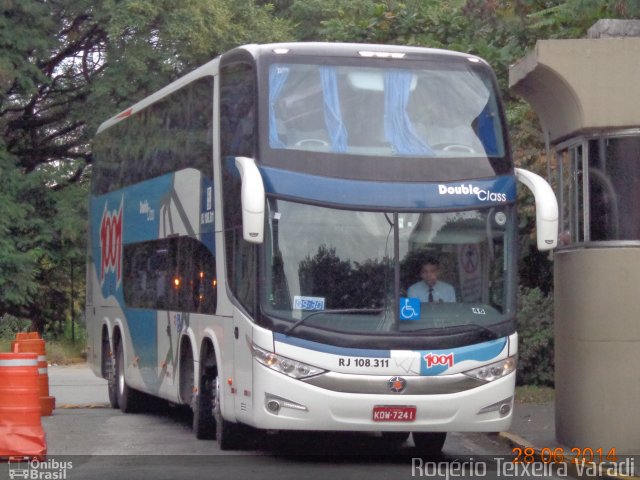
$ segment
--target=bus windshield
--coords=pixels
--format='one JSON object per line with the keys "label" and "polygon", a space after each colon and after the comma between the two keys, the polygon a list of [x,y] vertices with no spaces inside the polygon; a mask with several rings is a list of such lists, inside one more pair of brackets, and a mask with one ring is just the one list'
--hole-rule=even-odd
{"label": "bus windshield", "polygon": [[[512,259],[513,207],[507,206],[443,213],[403,213],[350,211],[269,199],[268,224],[265,246],[265,282],[262,294],[262,312],[287,331],[303,323],[306,327],[353,333],[393,332],[410,332],[466,326],[488,328],[513,316],[513,290],[507,277]],[[436,260],[438,277],[433,300],[419,292],[429,289],[422,272],[425,264]]]}
{"label": "bus windshield", "polygon": [[357,66],[323,65],[300,63],[274,63],[269,66],[268,113],[269,130],[268,143],[270,149],[308,151],[372,156],[457,157],[502,157],[505,151],[497,103],[491,78],[483,68],[471,61],[444,64],[439,62],[400,65],[396,68],[364,63]]}

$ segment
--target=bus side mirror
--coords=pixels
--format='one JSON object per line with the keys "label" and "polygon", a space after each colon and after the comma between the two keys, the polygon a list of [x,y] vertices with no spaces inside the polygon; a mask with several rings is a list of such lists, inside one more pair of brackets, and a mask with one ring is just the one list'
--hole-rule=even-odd
{"label": "bus side mirror", "polygon": [[253,159],[245,157],[236,157],[235,162],[241,177],[241,194],[243,237],[245,241],[258,244],[263,243],[264,227],[265,201],[265,191],[261,175]]}
{"label": "bus side mirror", "polygon": [[537,241],[537,248],[541,251],[551,250],[557,246],[558,236],[558,205],[556,197],[550,185],[540,176],[532,172],[517,167],[515,171],[517,179],[531,190],[535,198]]}

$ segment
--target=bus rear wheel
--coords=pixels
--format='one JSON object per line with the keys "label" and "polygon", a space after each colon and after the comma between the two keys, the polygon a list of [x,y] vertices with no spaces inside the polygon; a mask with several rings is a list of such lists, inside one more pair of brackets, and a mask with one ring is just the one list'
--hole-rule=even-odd
{"label": "bus rear wheel", "polygon": [[416,449],[425,454],[438,454],[442,451],[446,438],[446,432],[412,432],[413,439]]}
{"label": "bus rear wheel", "polygon": [[214,415],[214,399],[217,394],[215,390],[216,379],[215,368],[211,367],[206,367],[200,379],[198,389],[198,393],[194,395],[192,408],[193,412],[193,430],[197,439],[214,439],[216,436],[216,423]]}

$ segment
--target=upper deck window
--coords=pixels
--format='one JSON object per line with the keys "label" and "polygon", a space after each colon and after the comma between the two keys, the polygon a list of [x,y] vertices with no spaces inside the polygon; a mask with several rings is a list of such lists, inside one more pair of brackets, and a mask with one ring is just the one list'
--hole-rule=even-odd
{"label": "upper deck window", "polygon": [[207,76],[196,80],[112,126],[98,134],[94,141],[93,148],[94,163],[93,168],[92,193],[98,196],[136,183],[188,168],[195,168],[209,178],[213,178],[213,77]]}
{"label": "upper deck window", "polygon": [[438,63],[439,68],[385,68],[365,66],[322,65],[290,63],[274,63],[269,66],[268,111],[268,144],[270,149],[295,150],[371,156],[452,157],[503,157],[505,151],[499,112],[491,79],[471,64],[458,63],[451,65]]}

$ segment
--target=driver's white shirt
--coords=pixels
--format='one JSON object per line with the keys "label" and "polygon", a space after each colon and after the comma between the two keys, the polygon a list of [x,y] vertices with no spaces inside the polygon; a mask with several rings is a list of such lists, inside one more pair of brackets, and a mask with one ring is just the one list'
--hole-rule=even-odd
{"label": "driver's white shirt", "polygon": [[[456,302],[455,290],[450,284],[438,280],[434,286],[432,293],[434,302]],[[408,297],[419,298],[421,302],[429,302],[429,286],[423,281],[419,281],[409,287],[408,292]]]}

